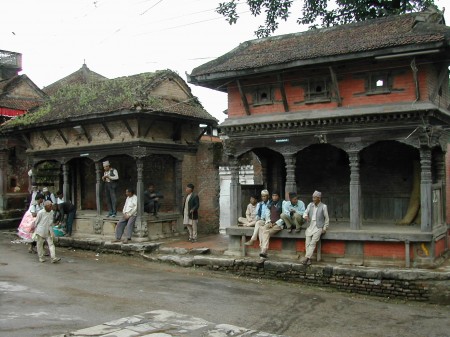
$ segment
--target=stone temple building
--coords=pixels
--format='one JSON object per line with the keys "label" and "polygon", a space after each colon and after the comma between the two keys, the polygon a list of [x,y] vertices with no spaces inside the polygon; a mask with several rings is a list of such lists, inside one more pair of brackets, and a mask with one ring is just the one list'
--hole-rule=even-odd
{"label": "stone temple building", "polygon": [[[263,187],[282,193],[297,192],[307,205],[315,189],[321,191],[330,212],[331,224],[317,252],[318,258],[345,264],[388,264],[412,266],[432,265],[448,248],[450,209],[449,179],[450,163],[447,153],[450,127],[449,92],[450,29],[439,11],[432,9],[423,12],[393,16],[333,27],[248,41],[216,59],[195,68],[188,76],[189,83],[228,93],[228,117],[220,126],[232,172],[229,209],[220,209],[235,219],[241,215],[241,187],[237,179],[242,158],[250,153],[257,156],[262,167]],[[270,249],[279,254],[296,256],[304,252],[304,234],[295,235],[282,231],[272,239]],[[253,230],[232,226],[226,230],[231,237],[229,253],[254,255],[258,250],[257,244],[247,251],[240,241]]]}

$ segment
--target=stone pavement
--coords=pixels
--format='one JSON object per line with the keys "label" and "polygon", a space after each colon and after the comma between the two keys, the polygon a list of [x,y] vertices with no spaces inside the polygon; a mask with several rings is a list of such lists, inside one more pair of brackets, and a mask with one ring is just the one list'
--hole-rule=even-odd
{"label": "stone pavement", "polygon": [[86,337],[90,336],[103,337],[131,337],[135,336],[146,337],[197,337],[201,336],[206,337],[231,337],[235,336],[244,337],[284,337],[281,335],[277,335],[266,333],[226,324],[215,323],[199,318],[164,310],[156,310],[120,319],[95,326],[55,336],[53,337]]}

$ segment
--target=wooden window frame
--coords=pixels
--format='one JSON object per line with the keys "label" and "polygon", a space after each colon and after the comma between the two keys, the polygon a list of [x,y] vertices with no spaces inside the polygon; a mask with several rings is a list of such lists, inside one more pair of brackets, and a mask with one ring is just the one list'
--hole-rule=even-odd
{"label": "wooden window frame", "polygon": [[[389,72],[369,72],[366,78],[366,95],[388,94],[392,92],[393,82],[392,74]],[[383,86],[378,86],[377,83],[379,80],[383,81]]]}
{"label": "wooden window frame", "polygon": [[273,105],[274,103],[274,87],[269,85],[264,85],[266,86],[259,86],[254,89],[253,94],[253,106],[268,105]]}
{"label": "wooden window frame", "polygon": [[[332,97],[331,89],[332,85],[331,84],[331,78],[327,76],[321,77],[316,77],[308,79],[307,80],[304,87],[304,98],[306,104],[323,103],[331,102],[331,95]],[[319,87],[322,90],[318,90]]]}

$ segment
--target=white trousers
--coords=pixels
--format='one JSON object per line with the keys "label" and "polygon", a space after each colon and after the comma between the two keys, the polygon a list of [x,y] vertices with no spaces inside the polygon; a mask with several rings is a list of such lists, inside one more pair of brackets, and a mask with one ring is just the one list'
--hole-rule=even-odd
{"label": "white trousers", "polygon": [[50,253],[51,258],[53,259],[56,257],[55,254],[55,247],[53,242],[53,238],[50,236],[49,236],[46,238],[41,237],[40,235],[36,235],[37,239],[37,249],[39,260],[44,259],[44,248],[43,246],[45,241],[47,241]]}
{"label": "white trousers", "polygon": [[322,233],[322,229],[320,229],[316,232],[312,234],[314,235],[306,235],[305,238],[305,246],[306,250],[305,257],[307,258],[311,258],[313,254],[316,247],[317,242],[319,241]]}

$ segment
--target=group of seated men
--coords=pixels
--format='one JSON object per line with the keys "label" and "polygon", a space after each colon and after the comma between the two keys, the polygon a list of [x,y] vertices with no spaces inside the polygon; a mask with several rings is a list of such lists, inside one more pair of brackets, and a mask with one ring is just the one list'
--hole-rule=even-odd
{"label": "group of seated men", "polygon": [[315,191],[312,196],[313,201],[305,208],[305,205],[298,197],[297,193],[289,193],[289,200],[281,200],[280,196],[277,192],[273,192],[270,200],[268,190],[263,190],[261,193],[261,201],[257,203],[257,198],[252,196],[246,210],[246,217],[241,217],[237,220],[241,226],[254,227],[253,233],[250,239],[244,244],[251,247],[258,238],[260,245],[260,257],[267,258],[270,237],[285,228],[290,233],[295,232],[300,233],[303,223],[307,222],[308,226],[305,232],[305,245],[306,251],[305,256],[302,262],[305,265],[311,265],[311,259],[317,243],[320,239],[321,235],[325,234],[329,224],[329,218],[327,206],[321,202],[321,192]]}

